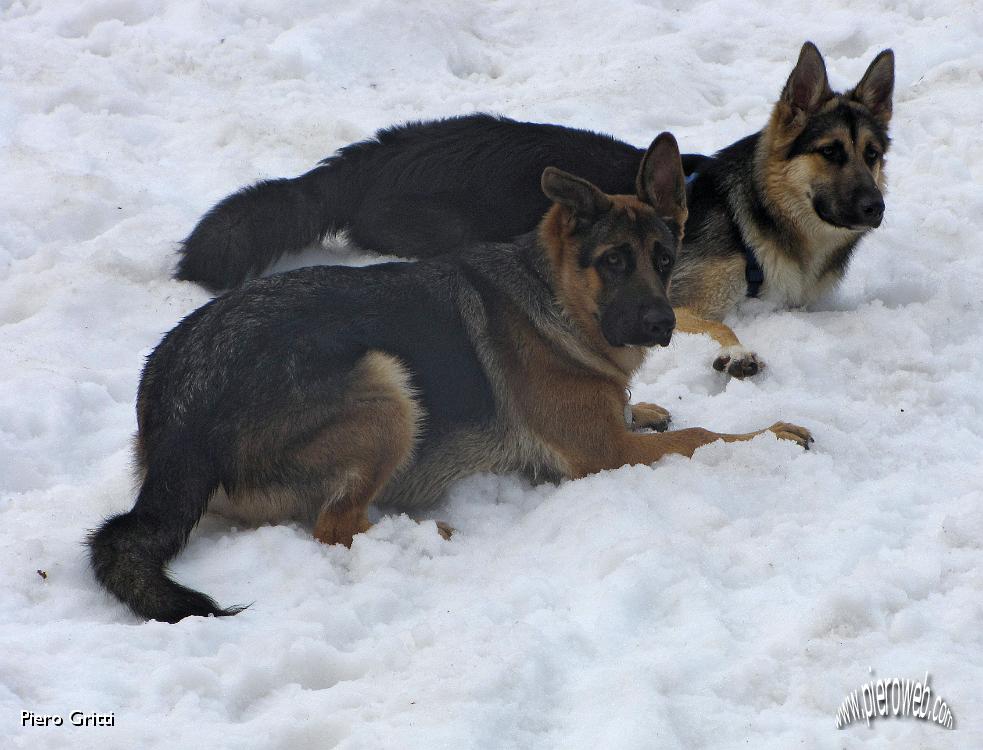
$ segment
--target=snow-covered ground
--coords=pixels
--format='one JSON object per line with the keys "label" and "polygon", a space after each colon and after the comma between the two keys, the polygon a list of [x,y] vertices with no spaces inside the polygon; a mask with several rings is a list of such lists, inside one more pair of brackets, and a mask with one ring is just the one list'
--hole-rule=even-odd
{"label": "snow-covered ground", "polygon": [[[983,10],[973,0],[617,2],[613,0],[198,0],[0,0],[0,748],[598,748],[983,747],[983,61]],[[208,298],[201,289],[169,280],[176,243],[214,201],[255,178],[297,174],[331,151],[393,122],[480,110],[605,130],[642,145],[669,128],[688,151],[712,151],[762,126],[805,38],[818,43],[837,89],[854,84],[878,50],[893,46],[898,62],[887,215],[883,227],[863,242],[843,287],[809,311],[776,312],[752,301],[729,321],[770,365],[759,379],[730,383],[707,367],[715,348],[710,339],[681,335],[647,361],[633,395],[671,407],[676,425],[742,432],[784,418],[810,427],[818,442],[810,453],[768,437],[554,486],[531,487],[516,477],[477,476],[460,484],[432,514],[458,528],[451,542],[403,516],[387,517],[348,549],[320,546],[300,527],[239,530],[207,518],[172,568],[178,578],[226,603],[255,602],[237,618],[141,623],[94,585],[81,542],[88,528],[132,503],[129,444],[141,361],[169,327]],[[926,671],[955,714],[956,730],[891,717],[837,731],[834,712],[845,695],[870,679],[922,677]],[[67,727],[70,711],[114,715],[114,727]],[[21,711],[66,717],[66,727],[22,727]]]}

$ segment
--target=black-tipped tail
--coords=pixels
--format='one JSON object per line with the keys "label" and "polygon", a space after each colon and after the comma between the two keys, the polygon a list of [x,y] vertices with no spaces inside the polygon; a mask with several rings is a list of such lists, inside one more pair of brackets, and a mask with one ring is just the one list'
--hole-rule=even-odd
{"label": "black-tipped tail", "polygon": [[297,178],[264,181],[242,189],[219,202],[199,222],[182,244],[181,256],[175,271],[175,278],[195,282],[213,291],[233,288],[258,275],[285,254],[298,252],[321,240],[327,233],[343,229],[349,218],[350,195],[341,174],[342,166],[336,159],[330,161]]}
{"label": "black-tipped tail", "polygon": [[[188,494],[189,486],[182,487],[174,497],[164,498],[148,479],[132,512],[111,517],[89,537],[90,559],[96,578],[111,593],[141,617],[173,623],[189,616],[230,616],[242,611],[243,607],[221,608],[208,596],[180,585],[167,576],[165,566],[184,546],[192,529],[203,514],[210,492]],[[170,506],[165,514],[161,501],[167,499]]]}

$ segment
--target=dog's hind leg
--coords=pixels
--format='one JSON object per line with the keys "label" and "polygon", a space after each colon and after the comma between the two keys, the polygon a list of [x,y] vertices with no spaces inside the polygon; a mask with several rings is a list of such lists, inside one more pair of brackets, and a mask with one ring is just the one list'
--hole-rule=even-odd
{"label": "dog's hind leg", "polygon": [[420,410],[413,396],[409,373],[395,357],[371,351],[359,362],[353,379],[356,383],[346,395],[344,405],[337,419],[311,437],[307,443],[296,448],[292,458],[295,465],[306,467],[314,474],[324,471],[326,493],[316,514],[313,536],[323,543],[351,545],[354,535],[369,530],[367,509],[394,474],[410,461],[417,435]]}
{"label": "dog's hind leg", "polygon": [[368,352],[343,377],[343,386],[332,394],[307,394],[304,399],[276,408],[271,415],[251,425],[241,438],[235,480],[227,489],[228,500],[218,512],[255,524],[300,520],[314,524],[314,536],[322,542],[350,544],[354,535],[368,530],[367,508],[399,469],[410,462],[421,415],[412,390],[409,373],[397,358],[378,352]]}

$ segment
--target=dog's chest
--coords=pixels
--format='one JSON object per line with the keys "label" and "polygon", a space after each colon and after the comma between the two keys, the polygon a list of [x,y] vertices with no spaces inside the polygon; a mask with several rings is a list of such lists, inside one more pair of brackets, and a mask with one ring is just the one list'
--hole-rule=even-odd
{"label": "dog's chest", "polygon": [[769,240],[764,240],[756,243],[755,252],[763,270],[764,280],[758,297],[783,307],[796,307],[808,305],[836,286],[843,276],[843,266],[831,263],[834,256],[843,250],[835,246],[823,248],[810,248],[795,258]]}

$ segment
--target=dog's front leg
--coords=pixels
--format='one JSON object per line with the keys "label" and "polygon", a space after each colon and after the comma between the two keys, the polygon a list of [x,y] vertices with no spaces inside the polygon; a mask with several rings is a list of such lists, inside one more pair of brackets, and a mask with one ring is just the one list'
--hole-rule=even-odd
{"label": "dog's front leg", "polygon": [[671,421],[670,412],[662,407],[655,404],[641,402],[629,405],[631,421],[628,425],[632,430],[655,430],[662,433],[667,430]]}
{"label": "dog's front leg", "polygon": [[721,322],[707,319],[701,316],[693,308],[679,307],[674,309],[676,320],[676,330],[685,333],[707,334],[716,341],[721,347],[713,362],[713,367],[719,371],[725,371],[733,377],[741,379],[755,375],[765,366],[756,353],[745,348],[741,343],[733,330]]}
{"label": "dog's front leg", "polygon": [[781,439],[793,441],[807,450],[813,441],[809,430],[791,423],[779,422],[768,428],[744,434],[731,434],[717,433],[701,428],[689,428],[662,434],[644,434],[626,433],[623,445],[625,464],[632,465],[653,463],[668,454],[678,454],[691,457],[697,448],[721,440],[728,442],[748,441],[765,432],[771,432]]}
{"label": "dog's front leg", "polygon": [[789,423],[779,422],[766,429],[742,434],[722,434],[699,428],[689,428],[666,433],[650,434],[622,432],[616,445],[608,444],[612,450],[600,451],[589,456],[583,454],[583,462],[578,462],[572,473],[575,478],[626,465],[651,465],[667,455],[676,454],[691,457],[698,448],[720,440],[727,442],[747,441],[766,432],[771,432],[781,439],[793,441],[807,450],[813,441],[810,432],[805,428]]}

